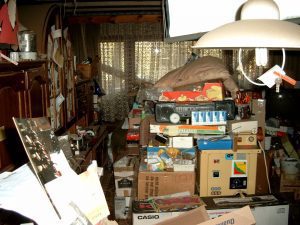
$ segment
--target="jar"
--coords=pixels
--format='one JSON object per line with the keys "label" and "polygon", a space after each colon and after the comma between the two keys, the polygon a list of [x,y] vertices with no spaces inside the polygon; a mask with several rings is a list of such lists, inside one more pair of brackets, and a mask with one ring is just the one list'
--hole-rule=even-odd
{"label": "jar", "polygon": [[22,52],[36,52],[36,33],[34,31],[30,30],[25,30],[18,32],[19,50]]}

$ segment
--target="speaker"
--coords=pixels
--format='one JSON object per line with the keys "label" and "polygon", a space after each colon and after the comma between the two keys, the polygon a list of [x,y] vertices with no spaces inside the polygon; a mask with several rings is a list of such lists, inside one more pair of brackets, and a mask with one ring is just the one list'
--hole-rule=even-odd
{"label": "speaker", "polygon": [[176,110],[176,103],[168,102],[170,103],[166,103],[160,104],[158,102],[155,106],[155,120],[158,122],[167,123],[165,122],[170,122],[170,118],[171,114],[175,112]]}

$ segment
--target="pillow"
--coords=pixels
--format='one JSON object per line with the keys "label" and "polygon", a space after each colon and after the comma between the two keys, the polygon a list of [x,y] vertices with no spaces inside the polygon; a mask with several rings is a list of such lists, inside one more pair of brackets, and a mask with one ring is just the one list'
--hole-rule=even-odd
{"label": "pillow", "polygon": [[238,91],[238,87],[224,64],[223,64],[222,60],[216,57],[208,56],[204,56],[190,63],[169,72],[160,79],[155,83],[154,87],[161,88],[170,88],[177,89],[180,87],[194,84],[196,85],[202,82],[209,82],[215,80],[221,80],[224,86],[227,90],[231,92],[231,95],[234,99],[236,96],[236,92]]}

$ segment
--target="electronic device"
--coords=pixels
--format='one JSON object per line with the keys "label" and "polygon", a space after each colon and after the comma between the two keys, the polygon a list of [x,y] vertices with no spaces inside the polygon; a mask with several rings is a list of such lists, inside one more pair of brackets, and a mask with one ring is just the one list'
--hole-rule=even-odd
{"label": "electronic device", "polygon": [[236,152],[232,150],[205,150],[197,151],[197,162],[196,181],[200,197],[211,196],[224,196],[235,195],[240,192],[247,194],[255,194],[257,161],[257,156],[261,151],[255,148],[253,149],[238,149]]}
{"label": "electronic device", "polygon": [[256,134],[248,133],[239,133],[235,135],[236,140],[236,144],[238,149],[247,149],[256,148],[257,146],[257,136]]}
{"label": "electronic device", "polygon": [[235,117],[235,104],[233,100],[222,100],[224,101],[204,102],[157,102],[155,106],[155,118],[157,122],[166,123],[178,123],[187,119],[191,119],[191,111],[226,111],[227,115],[227,120],[233,120]]}

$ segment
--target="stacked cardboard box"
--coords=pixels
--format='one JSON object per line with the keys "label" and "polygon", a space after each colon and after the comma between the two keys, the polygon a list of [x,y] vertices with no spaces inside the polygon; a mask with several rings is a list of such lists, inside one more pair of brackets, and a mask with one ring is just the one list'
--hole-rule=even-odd
{"label": "stacked cardboard box", "polygon": [[131,214],[131,202],[135,195],[136,184],[137,174],[138,161],[136,157],[129,156],[125,156],[114,163],[114,167],[115,189],[115,218],[120,219],[125,219],[130,218]]}

